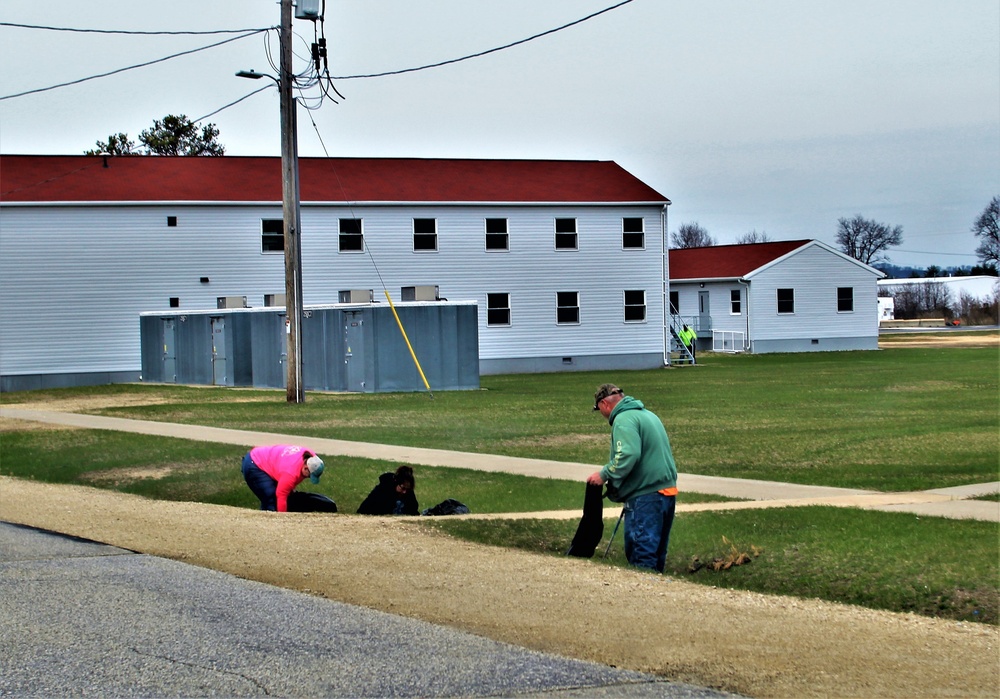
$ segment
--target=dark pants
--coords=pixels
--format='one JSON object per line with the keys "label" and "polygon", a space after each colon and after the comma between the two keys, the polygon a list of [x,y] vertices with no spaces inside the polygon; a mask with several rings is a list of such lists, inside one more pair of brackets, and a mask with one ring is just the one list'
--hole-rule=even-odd
{"label": "dark pants", "polygon": [[676,496],[666,496],[656,492],[632,498],[626,502],[624,508],[624,533],[626,558],[632,566],[653,569],[661,573],[664,571],[670,533],[675,514]]}
{"label": "dark pants", "polygon": [[242,473],[247,484],[253,493],[257,496],[261,503],[261,510],[276,511],[277,507],[276,495],[277,481],[256,465],[252,460],[248,451],[242,462]]}

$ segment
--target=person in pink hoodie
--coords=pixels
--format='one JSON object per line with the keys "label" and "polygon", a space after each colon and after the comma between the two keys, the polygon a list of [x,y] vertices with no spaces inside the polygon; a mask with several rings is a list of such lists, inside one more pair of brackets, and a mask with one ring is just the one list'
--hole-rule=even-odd
{"label": "person in pink hoodie", "polygon": [[261,510],[288,512],[288,497],[299,483],[308,478],[314,484],[318,483],[320,476],[324,470],[324,462],[313,452],[301,446],[286,445],[256,446],[244,456],[242,463],[242,472],[246,483],[261,502]]}

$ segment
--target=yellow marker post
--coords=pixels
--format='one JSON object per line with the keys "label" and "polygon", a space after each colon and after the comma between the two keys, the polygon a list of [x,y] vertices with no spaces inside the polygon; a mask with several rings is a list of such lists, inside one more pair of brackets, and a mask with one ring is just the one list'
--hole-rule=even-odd
{"label": "yellow marker post", "polygon": [[384,292],[410,353],[423,382],[430,394],[433,399],[433,394],[430,387],[409,340],[387,289],[384,289]]}

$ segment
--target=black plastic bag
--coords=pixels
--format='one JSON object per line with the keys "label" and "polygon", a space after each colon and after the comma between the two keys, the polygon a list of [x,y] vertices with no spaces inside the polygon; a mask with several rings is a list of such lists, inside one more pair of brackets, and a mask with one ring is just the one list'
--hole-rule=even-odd
{"label": "black plastic bag", "polygon": [[468,514],[470,511],[468,507],[459,501],[449,498],[438,504],[433,507],[422,510],[420,515],[429,516],[438,516],[449,515]]}

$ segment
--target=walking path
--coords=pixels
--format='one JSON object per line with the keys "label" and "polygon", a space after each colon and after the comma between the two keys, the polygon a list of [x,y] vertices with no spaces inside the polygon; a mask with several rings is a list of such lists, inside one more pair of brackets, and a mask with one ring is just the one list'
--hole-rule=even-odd
{"label": "walking path", "polygon": [[[596,465],[403,446],[385,445],[283,434],[148,421],[15,407],[0,407],[0,417],[89,429],[102,429],[245,446],[266,443],[305,443],[325,456],[349,456],[416,464],[504,472],[536,477],[581,480],[596,469]],[[742,501],[713,503],[678,504],[678,512],[820,505],[913,513],[919,515],[1000,522],[1000,502],[972,500],[966,498],[1000,491],[1000,481],[916,492],[886,493],[876,491],[697,475],[681,473],[678,484],[682,491],[738,498]],[[555,512],[466,515],[472,518],[579,518],[579,509]]]}

